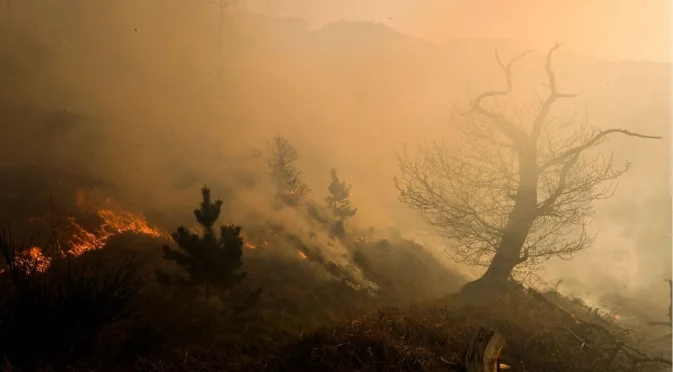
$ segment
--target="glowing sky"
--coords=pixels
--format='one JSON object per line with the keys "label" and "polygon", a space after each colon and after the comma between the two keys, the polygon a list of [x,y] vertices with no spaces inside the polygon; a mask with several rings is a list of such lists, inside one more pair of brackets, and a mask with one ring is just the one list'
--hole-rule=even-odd
{"label": "glowing sky", "polygon": [[672,0],[245,0],[245,7],[253,12],[276,16],[288,16],[304,18],[317,28],[326,23],[344,20],[358,20],[385,23],[402,32],[437,42],[443,42],[450,38],[510,38],[528,42],[535,47],[546,48],[557,40],[566,42],[566,49],[601,58],[616,60],[620,59],[635,60],[672,61],[671,42],[671,19],[673,15]]}

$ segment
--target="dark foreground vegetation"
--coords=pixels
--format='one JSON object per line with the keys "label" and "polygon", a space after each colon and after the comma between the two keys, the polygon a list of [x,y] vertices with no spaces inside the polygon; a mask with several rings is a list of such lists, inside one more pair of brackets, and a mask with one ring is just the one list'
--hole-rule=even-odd
{"label": "dark foreground vegetation", "polygon": [[[400,238],[376,239],[374,233],[353,231],[339,240],[352,254],[353,267],[339,266],[326,257],[320,244],[275,226],[255,226],[247,230],[225,225],[219,235],[213,232],[219,206],[204,188],[202,204],[194,213],[204,228],[202,233],[179,228],[173,236],[176,243],[136,233],[119,234],[108,240],[104,248],[76,256],[63,251],[53,236],[42,249],[51,262],[44,265],[45,256],[31,256],[30,244],[6,227],[0,239],[3,265],[0,305],[0,343],[5,371],[118,371],[365,371],[464,371],[464,354],[480,327],[498,331],[507,341],[498,363],[519,371],[649,371],[670,369],[670,359],[644,351],[653,350],[651,344],[640,345],[639,334],[623,327],[610,316],[551,290],[544,293],[512,283],[512,289],[487,305],[468,304],[460,295],[444,295],[457,290],[464,280],[441,265],[419,245]],[[227,261],[236,263],[227,271],[207,269],[218,260],[216,249],[224,249]],[[335,226],[332,218],[324,217],[325,226]],[[322,212],[314,206],[313,215]]]}

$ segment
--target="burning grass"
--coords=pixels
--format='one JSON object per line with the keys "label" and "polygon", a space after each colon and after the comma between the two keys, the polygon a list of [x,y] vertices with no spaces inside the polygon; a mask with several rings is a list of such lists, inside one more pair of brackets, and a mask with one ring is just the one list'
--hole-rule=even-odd
{"label": "burning grass", "polygon": [[169,240],[171,236],[161,228],[150,226],[144,216],[127,211],[115,205],[108,199],[103,207],[92,204],[87,201],[84,191],[76,190],[76,204],[79,212],[96,218],[88,218],[96,222],[90,224],[98,225],[91,228],[85,227],[73,216],[57,211],[53,205],[49,217],[34,217],[29,220],[44,230],[50,230],[49,239],[41,246],[33,246],[18,253],[17,260],[28,269],[35,265],[35,270],[42,271],[46,270],[53,256],[58,256],[65,252],[76,257],[87,252],[103,248],[112,237],[122,234],[129,233],[148,236],[156,239]]}
{"label": "burning grass", "polygon": [[145,235],[156,238],[170,239],[170,235],[160,228],[150,226],[144,216],[126,211],[118,206],[113,205],[109,198],[107,199],[105,207],[96,206],[88,203],[85,193],[81,190],[77,190],[76,203],[81,210],[93,212],[100,219],[101,223],[93,232],[87,230],[77,223],[74,218],[68,217],[69,238],[67,241],[71,253],[75,255],[79,255],[87,251],[102,248],[112,236],[128,232]]}

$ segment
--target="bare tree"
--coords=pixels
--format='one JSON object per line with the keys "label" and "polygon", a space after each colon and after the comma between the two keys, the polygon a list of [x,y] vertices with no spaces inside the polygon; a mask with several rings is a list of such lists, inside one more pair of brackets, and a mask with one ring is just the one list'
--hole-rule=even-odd
{"label": "bare tree", "polygon": [[511,118],[492,106],[486,106],[487,99],[510,95],[512,88],[512,65],[530,52],[523,53],[506,64],[501,61],[496,50],[496,60],[506,75],[506,89],[483,92],[472,102],[470,112],[453,114],[458,131],[450,143],[435,143],[429,146],[420,146],[418,154],[413,158],[405,151],[397,154],[401,175],[395,178],[401,201],[415,209],[444,237],[455,241],[455,246],[448,251],[457,262],[489,267],[481,278],[463,288],[500,289],[516,269],[537,267],[554,255],[568,260],[576,252],[590,246],[595,238],[585,229],[594,214],[593,201],[612,196],[619,178],[630,166],[615,167],[611,156],[592,151],[614,133],[643,138],[661,138],[639,134],[623,129],[597,129],[577,121],[574,116],[564,121],[549,115],[557,100],[577,96],[559,92],[555,75],[551,65],[553,54],[562,45],[558,43],[546,55],[547,88],[551,91],[547,96]]}

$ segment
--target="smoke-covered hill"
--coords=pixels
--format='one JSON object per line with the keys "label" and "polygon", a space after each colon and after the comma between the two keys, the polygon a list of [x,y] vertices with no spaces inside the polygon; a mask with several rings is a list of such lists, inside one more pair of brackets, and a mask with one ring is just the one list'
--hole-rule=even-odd
{"label": "smoke-covered hill", "polygon": [[[405,143],[451,136],[450,113],[454,102],[464,103],[480,91],[504,84],[492,54],[496,45],[503,56],[514,56],[528,47],[508,40],[452,40],[441,46],[404,35],[381,25],[345,21],[314,30],[301,20],[265,18],[227,10],[223,17],[213,4],[170,1],[67,3],[51,1],[14,3],[11,16],[2,18],[3,35],[0,46],[0,122],[9,141],[2,148],[2,164],[19,165],[35,162],[76,173],[83,169],[102,184],[115,185],[108,193],[138,208],[183,210],[191,201],[191,188],[206,183],[240,191],[253,180],[264,185],[263,165],[259,156],[268,138],[279,133],[290,137],[305,156],[301,164],[306,179],[320,195],[326,186],[328,169],[335,166],[353,185],[353,202],[360,207],[357,223],[363,226],[396,226],[404,231],[426,230],[425,226],[397,200],[391,177],[396,171],[393,150]],[[600,127],[623,127],[664,136],[665,140],[646,144],[616,137],[604,149],[615,151],[616,161],[630,160],[634,168],[624,177],[614,198],[599,204],[595,224],[602,232],[593,248],[570,263],[551,263],[549,279],[575,277],[576,283],[567,280],[570,292],[586,286],[594,293],[607,290],[632,292],[664,286],[660,279],[670,275],[670,212],[665,208],[641,214],[617,213],[625,204],[641,209],[668,199],[668,139],[670,66],[655,63],[605,61],[560,50],[555,65],[561,90],[580,94],[580,98],[564,104],[559,115],[577,110],[577,117]],[[537,51],[516,68],[517,90],[513,106],[533,100],[532,90],[544,92],[543,51]],[[245,207],[264,214],[266,209],[254,192],[247,191]],[[628,235],[619,235],[628,226]]]}

